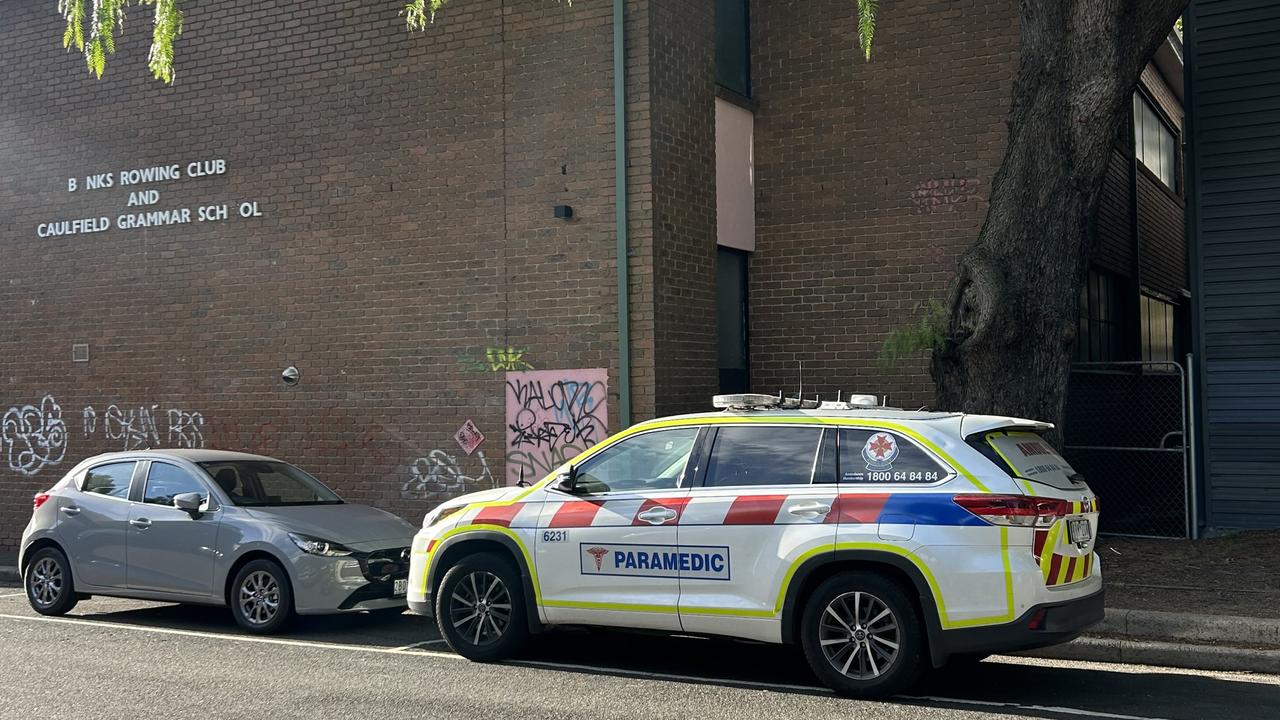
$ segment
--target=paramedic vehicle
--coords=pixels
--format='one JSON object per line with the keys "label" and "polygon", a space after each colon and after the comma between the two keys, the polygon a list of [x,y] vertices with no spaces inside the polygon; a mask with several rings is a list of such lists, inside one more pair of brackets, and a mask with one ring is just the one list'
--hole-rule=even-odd
{"label": "paramedic vehicle", "polygon": [[605,626],[799,644],[817,676],[839,693],[880,697],[907,688],[927,668],[1001,652],[1066,642],[1103,617],[1102,571],[1093,550],[1098,518],[1098,498],[1042,436],[1050,424],[1006,417],[896,410],[850,403],[803,403],[764,394],[716,397],[721,412],[665,418],[638,424],[596,445],[535,485],[482,491],[446,502],[429,513],[411,545],[409,607],[434,618],[451,648],[477,662],[504,658],[551,625]]}

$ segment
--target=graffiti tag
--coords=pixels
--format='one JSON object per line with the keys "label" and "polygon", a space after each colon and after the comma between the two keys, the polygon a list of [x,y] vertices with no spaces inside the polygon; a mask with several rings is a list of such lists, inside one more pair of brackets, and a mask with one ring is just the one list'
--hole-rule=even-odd
{"label": "graffiti tag", "polygon": [[0,422],[0,448],[5,452],[9,468],[23,475],[32,476],[44,468],[61,463],[67,448],[68,434],[66,426],[61,416],[61,409],[52,395],[45,395],[39,406],[29,405],[9,408]]}
{"label": "graffiti tag", "polygon": [[518,372],[507,372],[506,379],[507,482],[512,485],[520,479],[523,471],[526,478],[539,478],[568,459],[604,439],[607,434],[607,369],[592,369]]}

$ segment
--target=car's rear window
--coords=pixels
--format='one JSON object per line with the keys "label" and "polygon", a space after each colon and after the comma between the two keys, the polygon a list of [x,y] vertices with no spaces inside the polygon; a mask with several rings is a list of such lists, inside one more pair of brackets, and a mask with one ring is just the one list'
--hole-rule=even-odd
{"label": "car's rear window", "polygon": [[985,440],[1017,477],[1046,483],[1056,487],[1070,487],[1073,482],[1080,479],[1079,475],[1063,457],[1043,438],[1035,433],[1023,431],[1001,431],[986,433]]}

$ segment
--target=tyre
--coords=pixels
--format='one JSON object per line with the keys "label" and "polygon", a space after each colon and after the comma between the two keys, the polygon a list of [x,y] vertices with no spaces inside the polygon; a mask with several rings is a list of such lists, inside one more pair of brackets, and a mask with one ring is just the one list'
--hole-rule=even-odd
{"label": "tyre", "polygon": [[229,600],[234,618],[243,629],[256,634],[269,634],[281,631],[292,618],[293,610],[291,587],[286,572],[276,563],[262,558],[245,564],[236,575],[232,584]]}
{"label": "tyre", "polygon": [[496,661],[516,654],[527,641],[528,635],[524,594],[519,574],[508,559],[491,553],[478,553],[463,558],[446,572],[436,594],[436,616],[440,634],[454,651],[468,659],[480,662]]}
{"label": "tyre", "polygon": [[805,656],[816,675],[833,690],[848,696],[868,698],[890,696],[907,688],[918,679],[924,666],[925,643],[922,625],[914,604],[898,584],[881,575],[867,572],[845,572],[827,579],[811,593],[805,605],[801,623],[801,642]]}
{"label": "tyre", "polygon": [[66,557],[59,549],[48,547],[36,551],[27,566],[24,576],[24,585],[29,603],[34,610],[42,615],[57,616],[65,614],[75,607],[81,597],[74,592],[70,566]]}

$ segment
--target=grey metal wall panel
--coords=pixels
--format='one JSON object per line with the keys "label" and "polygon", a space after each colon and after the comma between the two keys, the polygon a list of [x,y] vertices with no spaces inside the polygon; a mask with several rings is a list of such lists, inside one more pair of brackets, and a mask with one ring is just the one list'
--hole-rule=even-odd
{"label": "grey metal wall panel", "polygon": [[1198,426],[1202,432],[1208,525],[1219,528],[1280,527],[1280,41],[1280,3],[1273,0],[1195,0],[1188,12],[1187,54],[1191,228],[1195,272],[1200,390]]}

